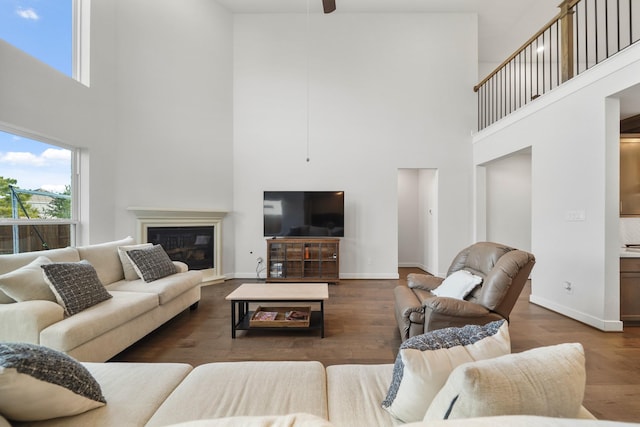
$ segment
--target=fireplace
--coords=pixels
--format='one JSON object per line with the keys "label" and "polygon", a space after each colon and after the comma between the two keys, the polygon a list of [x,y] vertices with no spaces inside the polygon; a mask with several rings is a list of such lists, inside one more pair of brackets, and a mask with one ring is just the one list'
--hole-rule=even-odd
{"label": "fireplace", "polygon": [[215,226],[175,226],[167,227],[147,226],[147,242],[161,245],[172,260],[184,262],[188,265],[190,270],[202,270],[215,268],[214,247]]}
{"label": "fireplace", "polygon": [[172,260],[186,263],[190,270],[200,270],[203,274],[203,282],[213,283],[222,281],[224,277],[222,273],[221,255],[222,246],[221,241],[222,221],[225,212],[181,210],[146,208],[129,208],[137,216],[138,242],[160,244]]}

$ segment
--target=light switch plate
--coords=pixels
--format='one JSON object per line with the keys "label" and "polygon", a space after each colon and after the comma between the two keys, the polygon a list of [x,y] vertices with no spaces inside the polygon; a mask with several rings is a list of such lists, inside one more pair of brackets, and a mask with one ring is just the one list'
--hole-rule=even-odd
{"label": "light switch plate", "polygon": [[570,210],[565,212],[565,220],[568,221],[585,221],[586,215],[584,210]]}

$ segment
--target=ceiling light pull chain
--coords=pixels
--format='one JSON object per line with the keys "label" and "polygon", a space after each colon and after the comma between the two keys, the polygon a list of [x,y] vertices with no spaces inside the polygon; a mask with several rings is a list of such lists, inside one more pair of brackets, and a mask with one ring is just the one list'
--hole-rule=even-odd
{"label": "ceiling light pull chain", "polygon": [[306,73],[306,162],[310,162],[310,87],[309,89],[310,83],[310,17],[309,0],[307,0],[306,3]]}

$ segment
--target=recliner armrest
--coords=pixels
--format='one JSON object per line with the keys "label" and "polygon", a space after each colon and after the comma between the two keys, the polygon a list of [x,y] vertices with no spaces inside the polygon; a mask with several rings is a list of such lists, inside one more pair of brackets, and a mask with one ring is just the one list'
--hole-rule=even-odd
{"label": "recliner armrest", "polygon": [[409,288],[417,289],[421,289],[429,291],[434,289],[438,287],[444,280],[443,278],[426,274],[411,273],[407,275],[407,284]]}
{"label": "recliner armrest", "polygon": [[436,313],[458,317],[475,317],[487,315],[491,312],[481,305],[469,301],[446,297],[435,297],[424,301],[424,307]]}
{"label": "recliner armrest", "polygon": [[409,319],[411,313],[418,313],[422,314],[424,310],[422,305],[412,290],[404,286],[398,286],[394,288],[394,292],[396,311],[404,318]]}

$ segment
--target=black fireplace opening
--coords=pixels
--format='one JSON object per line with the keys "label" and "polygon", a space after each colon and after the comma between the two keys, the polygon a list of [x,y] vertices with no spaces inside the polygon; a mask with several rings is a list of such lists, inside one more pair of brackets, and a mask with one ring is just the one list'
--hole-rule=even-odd
{"label": "black fireplace opening", "polygon": [[190,270],[200,270],[214,268],[214,226],[172,226],[168,227],[147,227],[147,243],[160,244],[172,260],[184,262],[188,265]]}

